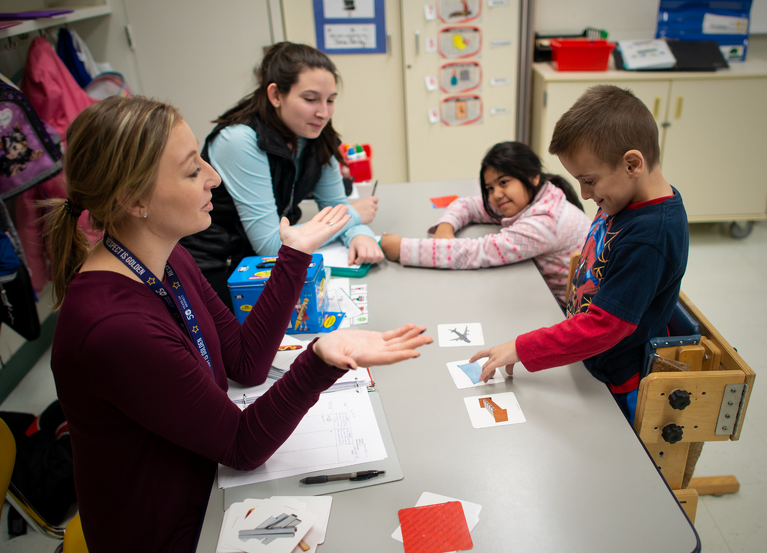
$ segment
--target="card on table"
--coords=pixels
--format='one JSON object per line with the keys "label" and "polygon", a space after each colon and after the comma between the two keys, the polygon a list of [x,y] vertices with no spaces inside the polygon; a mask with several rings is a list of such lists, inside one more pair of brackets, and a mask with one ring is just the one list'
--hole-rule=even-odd
{"label": "card on table", "polygon": [[[228,536],[225,540],[226,545],[239,548],[246,553],[258,553],[262,551],[273,553],[291,553],[307,533],[317,519],[318,515],[302,509],[296,509],[291,505],[280,501],[264,500],[248,511],[246,516],[241,518],[234,523]],[[249,532],[253,535],[243,536],[240,532]]]}
{"label": "card on table", "polygon": [[449,195],[445,196],[429,198],[434,208],[442,208],[446,207],[451,204],[455,200],[460,197],[457,195]]}
{"label": "card on table", "polygon": [[467,360],[452,362],[446,364],[449,371],[458,389],[483,386],[490,384],[498,384],[503,382],[507,376],[503,368],[498,369],[493,377],[489,379],[487,383],[478,380],[481,373],[481,366],[489,359],[485,357],[472,364]]}
{"label": "card on table", "polygon": [[484,345],[484,341],[481,324],[479,323],[457,323],[453,324],[442,324],[438,325],[438,338],[440,347],[454,347],[469,346],[474,347]]}
{"label": "card on table", "polygon": [[274,496],[270,498],[271,500],[287,502],[292,501],[300,501],[299,508],[306,509],[313,513],[317,514],[318,518],[303,539],[303,546],[299,541],[299,545],[295,548],[293,553],[313,553],[317,550],[317,545],[324,543],[333,499],[329,494],[324,496],[293,496],[286,497]]}
{"label": "card on table", "polygon": [[[470,532],[475,528],[479,521],[479,516],[482,506],[478,504],[429,492],[423,492],[417,502],[415,506],[418,507],[426,505],[432,505],[454,501],[459,501],[462,505],[468,528]],[[400,525],[392,534],[391,537],[396,540],[402,542],[403,538]]]}
{"label": "card on table", "polygon": [[[464,400],[473,428],[483,428],[487,427],[521,423],[526,422],[525,418],[513,392],[505,392],[507,393],[487,394],[482,396],[466,397]],[[492,411],[480,404],[481,398],[488,398],[502,410],[505,410],[505,414],[508,419],[497,423]]]}
{"label": "card on table", "polygon": [[457,501],[452,501],[445,503],[403,509],[398,512],[403,538],[405,553],[445,553],[464,550],[473,548],[473,544],[461,503]]}

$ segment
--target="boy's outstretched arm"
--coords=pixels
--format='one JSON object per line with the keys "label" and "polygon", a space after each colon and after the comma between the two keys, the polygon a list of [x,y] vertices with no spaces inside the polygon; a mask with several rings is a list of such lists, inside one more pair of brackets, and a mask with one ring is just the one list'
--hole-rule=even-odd
{"label": "boy's outstretched arm", "polygon": [[586,312],[577,314],[566,320],[547,328],[543,328],[518,336],[514,341],[480,352],[473,357],[472,361],[491,354],[491,358],[483,367],[481,378],[486,381],[493,375],[495,368],[507,365],[507,374],[512,374],[514,362],[522,362],[528,371],[533,372],[553,367],[566,365],[587,359],[610,349],[635,331],[637,325],[621,319],[598,307],[592,303]]}

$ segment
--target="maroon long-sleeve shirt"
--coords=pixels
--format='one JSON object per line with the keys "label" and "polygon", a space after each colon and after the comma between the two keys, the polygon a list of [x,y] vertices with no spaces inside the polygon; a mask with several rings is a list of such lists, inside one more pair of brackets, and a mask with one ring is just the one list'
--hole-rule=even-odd
{"label": "maroon long-sleeve shirt", "polygon": [[261,465],[285,441],[317,398],[344,372],[326,364],[315,355],[311,346],[297,358],[290,371],[256,402],[242,412],[226,395],[227,377],[250,386],[264,381],[299,294],[311,256],[283,246],[264,292],[241,327],[201,275],[190,255],[178,245],[169,260],[184,286],[210,353],[212,371],[187,335],[173,319],[164,303],[146,285],[116,273],[97,271],[77,274],[71,283],[57,323],[51,362],[59,398],[71,429],[77,497],[89,552],[191,552],[217,462],[244,471]]}

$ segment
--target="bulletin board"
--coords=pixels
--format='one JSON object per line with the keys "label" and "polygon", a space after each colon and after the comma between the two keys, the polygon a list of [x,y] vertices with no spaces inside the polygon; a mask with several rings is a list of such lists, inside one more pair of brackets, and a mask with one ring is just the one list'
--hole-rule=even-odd
{"label": "bulletin board", "polygon": [[327,54],[385,54],[387,50],[384,0],[313,0],[317,49]]}

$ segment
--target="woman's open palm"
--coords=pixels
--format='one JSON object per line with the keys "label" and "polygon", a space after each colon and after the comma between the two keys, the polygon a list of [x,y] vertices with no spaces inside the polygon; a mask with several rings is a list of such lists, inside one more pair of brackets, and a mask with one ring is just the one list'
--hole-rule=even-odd
{"label": "woman's open palm", "polygon": [[281,218],[279,233],[282,243],[292,248],[310,255],[341,229],[352,218],[347,213],[347,206],[340,204],[333,207],[326,207],[305,224],[291,226],[287,218]]}

